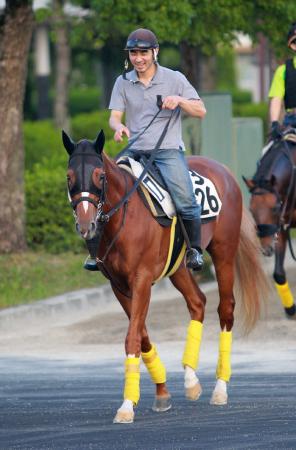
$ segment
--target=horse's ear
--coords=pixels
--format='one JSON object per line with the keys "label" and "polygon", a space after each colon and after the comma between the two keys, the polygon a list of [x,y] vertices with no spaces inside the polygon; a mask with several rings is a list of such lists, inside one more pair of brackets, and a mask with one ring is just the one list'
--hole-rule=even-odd
{"label": "horse's ear", "polygon": [[253,189],[255,186],[255,184],[253,180],[252,179],[248,179],[243,176],[242,177],[242,178],[249,190]]}
{"label": "horse's ear", "polygon": [[93,142],[95,150],[98,154],[101,154],[104,147],[105,139],[104,131],[102,129],[98,134],[94,142]]}
{"label": "horse's ear", "polygon": [[73,152],[75,148],[75,143],[73,141],[67,134],[63,129],[62,132],[62,136],[63,144],[69,155],[71,155]]}

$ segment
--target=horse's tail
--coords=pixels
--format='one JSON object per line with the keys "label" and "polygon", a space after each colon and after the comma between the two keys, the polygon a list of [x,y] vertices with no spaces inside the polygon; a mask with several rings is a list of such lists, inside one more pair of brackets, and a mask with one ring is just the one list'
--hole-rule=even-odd
{"label": "horse's tail", "polygon": [[265,273],[262,267],[260,243],[257,237],[255,224],[250,214],[244,206],[243,212],[238,250],[235,262],[236,295],[240,297],[241,301],[243,322],[244,329],[247,334],[255,325],[260,316],[262,310],[266,303],[271,286]]}

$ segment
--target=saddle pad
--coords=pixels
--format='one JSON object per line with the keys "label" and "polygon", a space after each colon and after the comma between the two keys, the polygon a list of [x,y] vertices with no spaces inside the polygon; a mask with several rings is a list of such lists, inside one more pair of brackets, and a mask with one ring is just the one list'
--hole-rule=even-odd
{"label": "saddle pad", "polygon": [[[222,204],[215,187],[211,180],[202,176],[195,171],[189,170],[190,176],[197,202],[197,203],[201,205],[201,218],[206,219],[215,217],[219,214]],[[143,184],[150,193],[159,203],[168,217],[173,218],[176,214],[175,207],[169,194],[165,189],[161,187],[148,172],[144,177],[142,181]],[[139,178],[143,170],[142,164],[132,158],[128,158],[132,171],[135,177]]]}

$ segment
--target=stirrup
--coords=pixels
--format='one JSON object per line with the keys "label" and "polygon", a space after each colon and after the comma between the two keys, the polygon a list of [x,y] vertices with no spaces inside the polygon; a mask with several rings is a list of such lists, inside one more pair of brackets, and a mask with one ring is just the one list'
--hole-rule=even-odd
{"label": "stirrup", "polygon": [[96,260],[97,259],[93,258],[89,255],[86,259],[84,263],[84,269],[91,271],[99,271]]}
{"label": "stirrup", "polygon": [[186,265],[187,267],[196,271],[200,271],[202,269],[203,265],[203,256],[201,252],[194,248],[191,248],[187,250],[186,255]]}

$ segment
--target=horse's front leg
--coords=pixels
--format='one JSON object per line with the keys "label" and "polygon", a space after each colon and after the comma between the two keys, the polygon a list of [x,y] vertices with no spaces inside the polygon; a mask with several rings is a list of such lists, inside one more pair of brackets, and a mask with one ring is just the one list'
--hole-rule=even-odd
{"label": "horse's front leg", "polygon": [[290,317],[295,315],[296,309],[294,299],[287,280],[285,271],[284,266],[284,261],[287,241],[288,235],[288,231],[281,231],[278,236],[278,240],[275,247],[275,266],[273,276],[275,283],[276,288],[286,313]]}
{"label": "horse's front leg", "polygon": [[[152,410],[158,412],[163,412],[169,410],[171,407],[171,396],[166,385],[166,369],[158,354],[156,347],[156,345],[151,343],[146,327],[144,324],[141,342],[141,355],[144,363],[149,373],[152,380],[155,384],[156,388],[156,395],[152,406]],[[121,305],[127,316],[130,320],[131,314],[131,299],[126,296],[114,286],[112,286],[113,291]]]}
{"label": "horse's front leg", "polygon": [[131,286],[132,297],[131,301],[130,320],[125,343],[126,356],[125,365],[125,373],[124,400],[114,419],[114,423],[132,423],[134,419],[134,408],[138,403],[140,396],[140,367],[141,345],[142,336],[150,300],[152,280],[146,275],[136,273]]}

